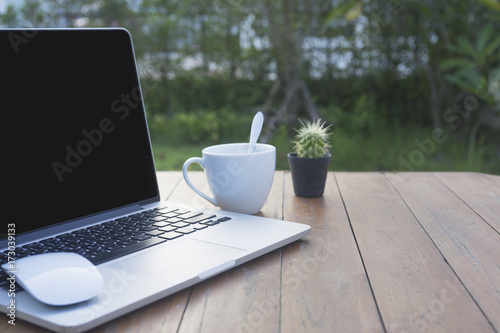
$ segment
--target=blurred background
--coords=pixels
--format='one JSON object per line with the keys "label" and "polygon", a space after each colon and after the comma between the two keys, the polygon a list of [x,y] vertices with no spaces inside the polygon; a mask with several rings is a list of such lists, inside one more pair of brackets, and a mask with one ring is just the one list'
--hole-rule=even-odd
{"label": "blurred background", "polygon": [[288,169],[286,154],[292,150],[291,142],[301,119],[322,118],[332,125],[331,146],[332,170],[358,171],[473,171],[500,174],[500,0],[327,0],[105,0],[10,0],[0,0],[0,27],[126,27],[133,37],[156,162],[157,170],[180,170],[187,157],[200,156],[202,148],[211,144],[248,141],[252,116],[260,109],[265,113],[265,125],[260,142],[268,142],[277,146],[277,169]]}

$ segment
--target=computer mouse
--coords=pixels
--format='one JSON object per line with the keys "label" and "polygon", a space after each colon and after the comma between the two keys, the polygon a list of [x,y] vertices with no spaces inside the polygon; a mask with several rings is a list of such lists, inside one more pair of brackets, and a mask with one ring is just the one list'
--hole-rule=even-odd
{"label": "computer mouse", "polygon": [[88,300],[96,296],[103,289],[104,283],[101,273],[89,260],[78,254],[74,253],[45,253],[31,256],[15,260],[13,268],[10,262],[1,266],[7,272],[13,272],[17,283],[36,299],[46,304],[56,306],[61,306],[73,304]]}

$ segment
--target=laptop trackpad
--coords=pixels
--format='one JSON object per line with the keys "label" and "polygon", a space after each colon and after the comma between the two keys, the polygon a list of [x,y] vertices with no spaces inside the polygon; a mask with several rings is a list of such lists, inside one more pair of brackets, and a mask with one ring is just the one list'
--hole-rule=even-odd
{"label": "laptop trackpad", "polygon": [[184,239],[171,244],[167,244],[158,248],[112,264],[108,267],[163,281],[174,282],[199,275],[202,279],[212,274],[210,272],[216,273],[218,266],[223,270],[235,264],[234,260],[246,252],[245,250],[191,239]]}

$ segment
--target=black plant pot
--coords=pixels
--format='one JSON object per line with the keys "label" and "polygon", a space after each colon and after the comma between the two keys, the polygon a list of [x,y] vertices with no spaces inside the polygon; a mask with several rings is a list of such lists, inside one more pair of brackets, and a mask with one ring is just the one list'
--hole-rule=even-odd
{"label": "black plant pot", "polygon": [[331,154],[328,154],[323,157],[315,159],[313,158],[299,158],[296,153],[288,153],[288,159],[292,176],[294,191],[297,196],[306,197],[318,197],[323,195],[328,171],[328,167],[331,159]]}

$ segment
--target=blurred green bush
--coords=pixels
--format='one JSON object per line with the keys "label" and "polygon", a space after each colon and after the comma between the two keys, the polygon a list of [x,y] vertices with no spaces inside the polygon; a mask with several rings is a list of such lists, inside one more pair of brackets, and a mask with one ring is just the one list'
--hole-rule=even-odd
{"label": "blurred green bush", "polygon": [[205,143],[208,145],[223,142],[242,142],[247,141],[249,134],[253,114],[248,112],[234,111],[227,109],[221,109],[219,110],[200,110],[178,113],[173,115],[169,115],[164,113],[148,114],[149,129],[154,142],[174,144],[192,144]]}

